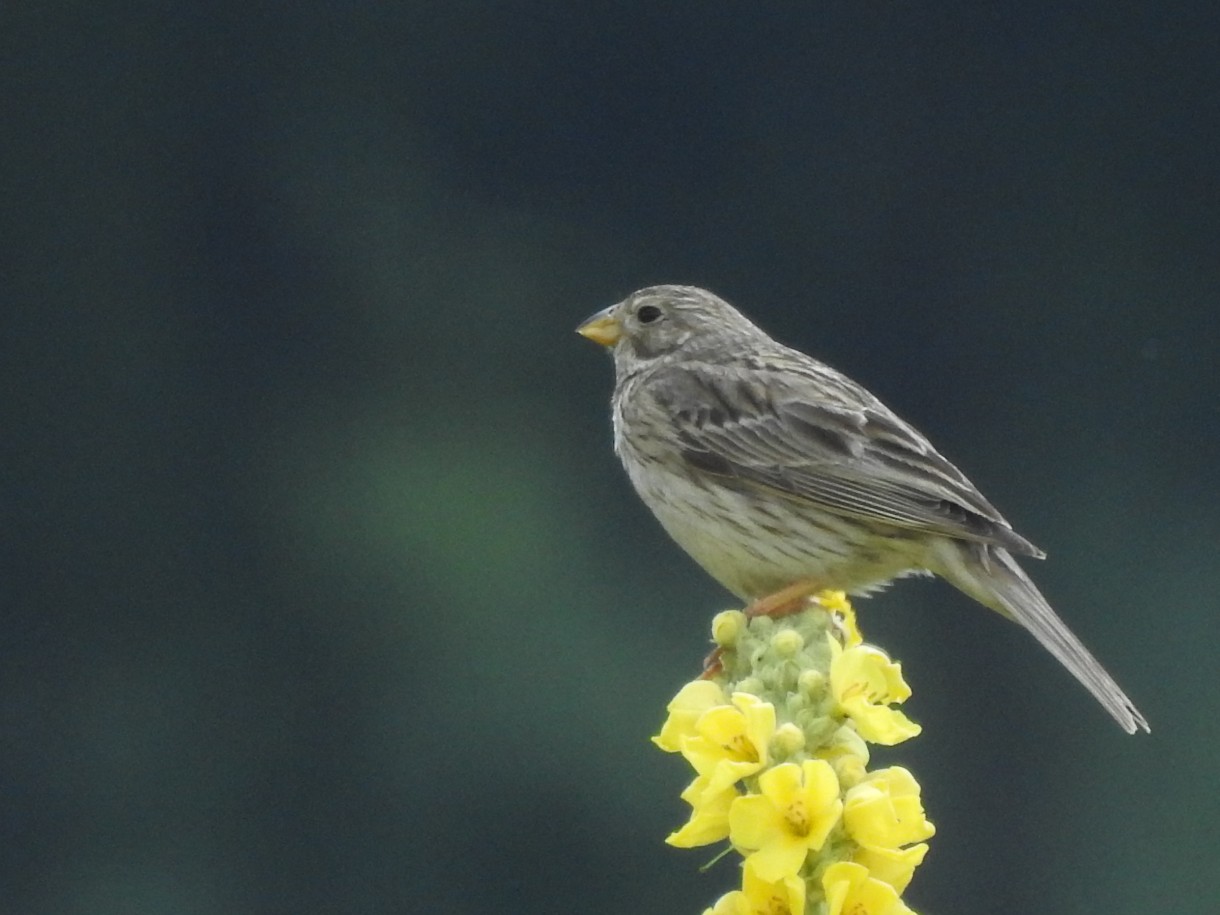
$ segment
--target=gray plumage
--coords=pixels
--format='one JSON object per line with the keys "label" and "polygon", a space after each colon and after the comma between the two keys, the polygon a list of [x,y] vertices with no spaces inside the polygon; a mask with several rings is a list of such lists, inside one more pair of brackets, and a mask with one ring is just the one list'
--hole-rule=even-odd
{"label": "gray plumage", "polygon": [[583,323],[581,333],[612,348],[616,373],[613,409],[615,448],[638,493],[673,538],[718,581],[743,600],[757,600],[801,581],[862,594],[912,572],[933,572],[984,605],[1020,623],[1072,672],[1130,734],[1149,725],[1105,670],[1058,617],[1014,559],[1014,555],[1041,558],[1044,554],[1016,532],[960,471],[868,391],[831,368],[770,338],[730,305],[705,290],[685,285],[647,287]]}

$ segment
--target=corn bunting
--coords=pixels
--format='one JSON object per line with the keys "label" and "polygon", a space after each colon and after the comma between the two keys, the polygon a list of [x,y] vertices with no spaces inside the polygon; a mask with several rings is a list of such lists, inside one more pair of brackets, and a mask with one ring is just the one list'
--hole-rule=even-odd
{"label": "corn bunting", "polygon": [[613,352],[616,380],[612,401],[615,449],[640,497],[676,542],[729,591],[751,603],[750,612],[779,615],[802,605],[808,596],[826,587],[864,594],[906,574],[931,571],[977,601],[1026,627],[1098,700],[1128,733],[1149,728],[1146,719],[1053,610],[1013,557],[1041,558],[1044,554],[1016,532],[972,484],[919,433],[858,384],[813,358],[776,342],[725,301],[696,287],[667,285],[647,288],[589,318],[577,330]]}

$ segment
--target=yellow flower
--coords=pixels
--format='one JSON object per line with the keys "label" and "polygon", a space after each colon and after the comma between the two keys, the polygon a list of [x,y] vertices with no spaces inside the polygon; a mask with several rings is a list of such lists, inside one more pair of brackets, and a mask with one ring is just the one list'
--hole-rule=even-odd
{"label": "yellow flower", "polygon": [[748,903],[742,891],[733,891],[720,897],[713,907],[704,910],[703,915],[754,915],[749,911]]}
{"label": "yellow flower", "polygon": [[873,877],[891,885],[897,893],[901,894],[909,884],[913,876],[915,868],[921,864],[928,850],[926,842],[899,849],[870,849],[860,848],[852,856],[852,861],[865,866]]}
{"label": "yellow flower", "polygon": [[774,881],[763,880],[757,873],[756,868],[748,862],[744,865],[743,893],[749,906],[747,910],[751,915],[803,915],[805,907],[806,886],[803,879],[795,875],[789,875]]}
{"label": "yellow flower", "polygon": [[728,814],[731,803],[739,794],[731,785],[711,790],[711,776],[700,774],[680,795],[692,808],[691,818],[682,828],[668,836],[665,842],[676,847],[693,847],[709,844],[725,838],[729,835]]}
{"label": "yellow flower", "polygon": [[705,910],[704,915],[804,915],[806,889],[804,880],[792,874],[777,881],[763,881],[748,862],[744,868],[743,889],[722,896],[713,908]]}
{"label": "yellow flower", "polygon": [[817,600],[820,605],[834,616],[839,627],[842,631],[844,644],[849,648],[861,644],[863,640],[857,624],[856,615],[854,608],[843,591],[822,591],[817,596]]}
{"label": "yellow flower", "polygon": [[900,703],[910,696],[910,689],[902,677],[900,665],[891,661],[885,653],[873,646],[861,645],[844,650],[833,637],[827,637],[831,647],[830,681],[832,694],[842,711],[852,719],[860,733],[866,740],[885,745],[894,745],[919,734],[922,729],[899,711],[888,707],[890,703]]}
{"label": "yellow flower", "polygon": [[897,708],[911,693],[899,665],[881,650],[862,642],[851,605],[842,592],[822,592],[805,612],[777,623],[770,619],[749,619],[738,610],[718,614],[713,626],[715,640],[730,660],[713,678],[685,684],[669,704],[667,717],[654,742],[666,752],[680,752],[697,773],[681,795],[690,806],[689,820],[665,840],[678,847],[702,846],[728,839],[733,851],[744,857],[740,888],[722,896],[703,915],[862,915],[915,915],[900,898],[929,849],[925,841],[936,832],[924,813],[918,784],[907,769],[895,767],[869,772],[870,743],[893,745],[919,734],[921,729]]}
{"label": "yellow flower", "polygon": [[660,734],[652,738],[653,742],[665,752],[679,752],[681,748],[681,738],[695,734],[695,725],[701,715],[710,708],[727,703],[727,699],[719,686],[711,680],[694,680],[684,685],[667,706],[668,717],[662,727]]}
{"label": "yellow flower", "polygon": [[827,868],[821,880],[828,906],[827,915],[915,915],[903,902],[892,886],[870,876],[868,869],[859,864],[850,862],[838,862]]}
{"label": "yellow flower", "polygon": [[743,796],[733,801],[729,813],[730,839],[735,845],[752,851],[747,859],[762,880],[774,882],[797,873],[810,850],[819,850],[842,813],[838,782],[831,765],[824,760],[806,760],[801,765],[785,763],[765,771],[759,778],[760,794]]}
{"label": "yellow flower", "polygon": [[861,846],[868,849],[894,849],[929,838],[935,833],[934,826],[927,820],[920,798],[920,787],[910,772],[904,768],[895,766],[872,773],[862,782],[847,791],[844,809],[844,824],[850,837]]}
{"label": "yellow flower", "polygon": [[775,708],[752,694],[738,692],[733,695],[732,704],[712,707],[700,715],[694,726],[694,735],[681,738],[681,751],[699,775],[710,777],[707,790],[715,793],[730,787],[742,778],[754,774],[768,764],[768,745],[776,726]]}

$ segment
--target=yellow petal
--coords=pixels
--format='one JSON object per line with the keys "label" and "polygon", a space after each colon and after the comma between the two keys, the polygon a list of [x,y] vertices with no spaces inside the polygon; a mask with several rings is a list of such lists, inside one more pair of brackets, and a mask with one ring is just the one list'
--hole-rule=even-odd
{"label": "yellow petal", "polygon": [[838,780],[831,765],[824,760],[808,760],[801,764],[803,785],[800,795],[806,824],[804,841],[808,848],[815,850],[821,849],[830,831],[838,821],[843,810]]}
{"label": "yellow petal", "polygon": [[754,867],[760,879],[771,882],[776,882],[788,877],[797,875],[808,854],[808,846],[790,835],[782,834],[773,841],[767,843],[761,848],[749,855],[746,861]]}
{"label": "yellow petal", "polygon": [[722,840],[728,836],[728,811],[733,800],[739,795],[733,789],[721,790],[711,789],[711,778],[700,775],[682,793],[681,797],[691,805],[692,810],[689,822],[666,838],[666,843],[678,847],[693,847],[705,845]]}
{"label": "yellow petal", "polygon": [[793,803],[797,798],[802,786],[802,768],[794,763],[784,763],[768,770],[759,777],[760,792],[774,805],[781,808]]}
{"label": "yellow petal", "polygon": [[861,846],[869,848],[893,849],[929,838],[935,833],[934,827],[926,818],[920,798],[920,787],[909,771],[901,767],[891,767],[870,774],[866,780],[848,790],[845,801],[844,822],[848,833]]}
{"label": "yellow petal", "polygon": [[845,705],[845,710],[855,723],[862,737],[874,743],[887,746],[896,745],[920,734],[922,730],[921,726],[911,720],[899,710],[863,704]]}
{"label": "yellow petal", "polygon": [[828,867],[821,879],[828,906],[828,915],[914,915],[911,911],[899,898],[893,887],[870,876],[868,870],[860,864],[849,862],[839,862]]}
{"label": "yellow petal", "polygon": [[892,886],[900,895],[909,884],[916,868],[921,864],[928,851],[928,846],[925,842],[902,849],[859,849],[852,856],[853,861],[867,867],[871,876]]}
{"label": "yellow petal", "polygon": [[838,652],[831,662],[831,681],[837,698],[842,701],[846,698],[859,697],[873,704],[901,703],[910,697],[911,691],[901,674],[901,665],[890,660],[884,652],[872,646],[860,645]]}
{"label": "yellow petal", "polygon": [[765,797],[758,795],[739,796],[731,804],[729,812],[730,838],[734,845],[750,850],[757,849],[772,840],[783,831],[782,817],[774,804]]}
{"label": "yellow petal", "polygon": [[703,915],[755,915],[743,891],[734,891],[720,897],[712,908],[705,909]]}
{"label": "yellow petal", "polygon": [[817,595],[817,599],[821,606],[836,616],[847,648],[862,644],[862,637],[857,624],[854,608],[843,591],[823,591]]}
{"label": "yellow petal", "polygon": [[803,915],[806,901],[806,885],[803,879],[795,875],[789,875],[775,881],[764,880],[758,874],[756,865],[750,860],[744,865],[743,884],[743,892],[750,907],[748,911],[770,915]]}
{"label": "yellow petal", "polygon": [[741,711],[745,722],[745,735],[755,750],[759,762],[765,766],[768,761],[768,746],[776,728],[776,714],[774,706],[749,693],[737,692],[732,697],[733,704]]}
{"label": "yellow petal", "polygon": [[919,734],[922,729],[899,711],[889,708],[889,704],[903,702],[910,694],[910,689],[901,675],[901,668],[880,650],[870,646],[863,645],[843,650],[833,638],[828,636],[832,655],[830,670],[831,689],[842,711],[854,722],[862,737],[875,743],[894,745]]}
{"label": "yellow petal", "polygon": [[842,808],[837,779],[830,765],[824,760],[807,760],[800,765],[785,763],[763,772],[759,779],[760,794],[740,797],[732,803],[729,813],[730,839],[737,847],[754,851],[749,857],[763,880],[777,881],[798,871],[809,851],[820,849],[839,818]]}
{"label": "yellow petal", "polygon": [[693,734],[696,722],[703,713],[714,706],[727,704],[727,700],[718,684],[708,680],[696,680],[684,685],[667,706],[668,717],[662,727],[660,734],[652,738],[656,745],[667,752],[678,752],[681,748],[680,742],[682,737]]}
{"label": "yellow petal", "polygon": [[703,713],[695,723],[695,735],[682,737],[679,742],[683,755],[701,776],[717,773],[723,788],[759,770],[768,762],[768,745],[775,728],[775,708],[750,694],[738,693],[733,696],[733,705],[716,706]]}

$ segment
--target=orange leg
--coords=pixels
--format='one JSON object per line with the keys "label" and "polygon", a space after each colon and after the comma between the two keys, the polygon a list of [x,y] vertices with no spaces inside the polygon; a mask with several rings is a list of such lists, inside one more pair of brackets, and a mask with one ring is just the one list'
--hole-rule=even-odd
{"label": "orange leg", "polygon": [[777,618],[795,613],[805,608],[809,598],[822,590],[821,584],[808,580],[801,580],[753,602],[746,608],[745,613],[748,618],[763,616]]}

